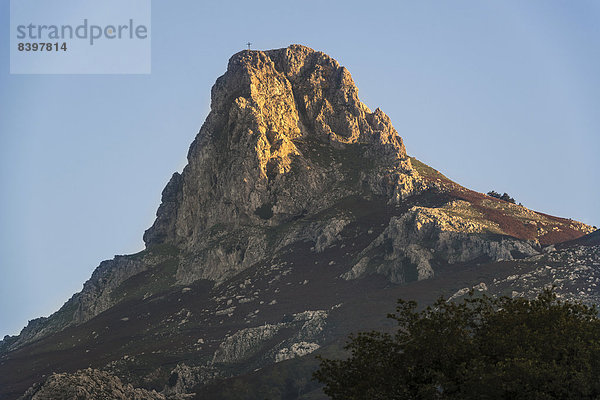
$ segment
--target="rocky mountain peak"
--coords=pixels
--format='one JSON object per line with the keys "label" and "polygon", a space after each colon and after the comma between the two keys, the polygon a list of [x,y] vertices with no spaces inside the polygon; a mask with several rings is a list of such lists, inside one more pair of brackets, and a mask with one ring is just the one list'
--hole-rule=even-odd
{"label": "rocky mountain peak", "polygon": [[159,399],[226,398],[224,390],[241,387],[255,399],[292,397],[278,393],[307,393],[306,398],[322,398],[310,378],[316,366],[311,352],[336,352],[347,333],[381,328],[385,307],[391,312],[396,298],[417,299],[428,305],[441,295],[459,298],[472,289],[496,295],[531,296],[537,289],[552,283],[566,297],[598,303],[599,232],[583,237],[595,229],[580,222],[539,213],[513,203],[467,189],[417,159],[409,157],[389,118],[379,108],[372,112],[358,99],[358,91],[349,72],[325,54],[300,45],[277,50],[239,52],[230,59],[227,70],[213,85],[211,110],[188,152],[188,163],[182,173],[175,173],[165,188],[154,225],[145,233],[146,250],[101,262],[83,288],[51,316],[31,321],[19,335],[0,340],[0,398],[44,399],[70,397]]}
{"label": "rocky mountain peak", "polygon": [[192,248],[206,230],[217,224],[250,224],[272,226],[325,208],[344,196],[366,189],[375,195],[386,195],[397,201],[414,191],[416,173],[412,168],[403,144],[388,116],[378,108],[373,112],[359,100],[357,88],[348,70],[326,54],[297,44],[286,48],[267,51],[242,51],[232,56],[225,74],[217,79],[211,94],[211,111],[189,150],[188,163],[182,174],[175,174],[163,192],[163,199],[154,224],[143,236],[147,246],[166,242]]}

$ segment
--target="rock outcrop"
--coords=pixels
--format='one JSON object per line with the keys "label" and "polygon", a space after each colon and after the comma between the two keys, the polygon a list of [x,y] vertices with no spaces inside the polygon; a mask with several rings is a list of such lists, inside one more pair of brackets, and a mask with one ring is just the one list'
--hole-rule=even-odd
{"label": "rock outcrop", "polygon": [[[315,311],[309,310],[292,316],[285,321],[274,324],[267,324],[241,330],[232,335],[225,338],[214,355],[212,363],[226,363],[239,362],[261,351],[266,354],[263,361],[282,361],[299,355],[305,355],[319,348],[317,343],[321,338],[326,322],[328,313],[324,310]],[[273,347],[264,349],[264,344],[278,334],[281,329],[294,329],[297,333],[287,341],[279,342]]]}
{"label": "rock outcrop", "polygon": [[500,228],[491,221],[482,221],[481,216],[469,214],[469,218],[464,216],[465,210],[471,208],[469,204],[463,201],[455,201],[443,208],[413,207],[406,213],[399,217],[392,217],[386,229],[362,252],[359,260],[349,271],[341,276],[345,279],[355,279],[374,273],[384,275],[391,281],[397,283],[430,278],[434,275],[433,262],[453,264],[483,258],[493,261],[511,260],[535,255],[541,253],[541,247],[537,241],[526,241],[491,233],[500,232]]}
{"label": "rock outcrop", "polygon": [[[181,174],[175,173],[165,188],[155,223],[144,235],[147,248],[164,243],[181,248],[183,256],[177,274],[177,282],[187,285],[199,278],[221,282],[269,255],[265,229],[281,225],[326,209],[345,197],[359,193],[383,196],[396,203],[425,187],[411,165],[402,141],[387,116],[379,108],[373,112],[358,99],[358,91],[348,70],[327,55],[299,45],[287,48],[269,51],[243,51],[231,57],[226,74],[218,79],[212,90],[211,111],[189,150],[188,163]],[[334,237],[340,224],[320,236],[316,248],[322,250]],[[304,239],[287,235],[288,243]],[[224,243],[220,238],[224,232],[228,235]]]}
{"label": "rock outcrop", "polygon": [[[323,53],[295,45],[288,48],[270,51],[243,51],[231,57],[226,74],[218,79],[212,90],[211,112],[189,150],[188,163],[181,175],[175,174],[163,192],[163,201],[158,211],[156,222],[143,236],[148,246],[160,243],[170,243],[194,252],[203,246],[203,238],[216,224],[236,227],[241,225],[272,226],[324,209],[347,194],[359,192],[365,185],[372,193],[390,196],[390,201],[399,201],[414,192],[418,186],[417,175],[412,168],[402,141],[386,115],[379,109],[372,112],[358,99],[358,91],[348,70]],[[333,159],[329,147],[339,150],[341,157]]]}
{"label": "rock outcrop", "polygon": [[64,373],[56,373],[47,378],[45,382],[39,385],[35,385],[28,390],[19,400],[77,400],[81,399],[92,400],[104,400],[108,399],[115,400],[165,400],[165,396],[154,391],[136,388],[129,384],[123,384],[120,379],[106,372],[89,368],[72,374]]}

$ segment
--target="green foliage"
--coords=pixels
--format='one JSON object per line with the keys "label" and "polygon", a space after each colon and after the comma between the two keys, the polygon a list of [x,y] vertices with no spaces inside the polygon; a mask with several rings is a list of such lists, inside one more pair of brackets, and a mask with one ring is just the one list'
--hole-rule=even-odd
{"label": "green foliage", "polygon": [[492,190],[493,191],[488,192],[487,194],[488,196],[497,198],[514,204],[516,203],[514,198],[513,198],[505,192],[504,194],[500,195],[499,193]]}
{"label": "green foliage", "polygon": [[461,303],[447,302],[441,298],[431,307],[418,312],[416,303],[399,300],[396,314],[388,315],[399,323],[396,334],[381,332],[360,333],[351,337],[346,349],[350,351],[350,357],[344,361],[321,358],[320,367],[313,376],[325,385],[324,391],[333,399],[594,399],[600,398],[600,322],[595,308],[576,303],[560,301],[552,290],[545,290],[534,300],[469,296]]}

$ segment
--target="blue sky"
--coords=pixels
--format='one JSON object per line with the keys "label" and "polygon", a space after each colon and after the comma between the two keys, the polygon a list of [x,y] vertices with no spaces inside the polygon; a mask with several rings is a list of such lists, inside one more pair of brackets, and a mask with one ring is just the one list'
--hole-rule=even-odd
{"label": "blue sky", "polygon": [[387,2],[317,1],[292,2],[262,1],[231,3],[184,0],[152,1],[152,73],[148,75],[9,75],[9,1],[0,2],[0,250],[0,335],[17,333],[30,319],[50,314],[80,288],[101,260],[141,250],[143,231],[152,224],[162,189],[173,172],[184,167],[187,150],[209,111],[210,87],[226,67],[228,58],[251,41],[255,49],[281,48],[296,42],[330,54],[351,71],[362,101],[373,109],[381,106],[405,141],[408,152],[473,190],[506,192],[532,209],[600,226],[599,154],[600,142],[600,3],[592,1],[391,1]]}

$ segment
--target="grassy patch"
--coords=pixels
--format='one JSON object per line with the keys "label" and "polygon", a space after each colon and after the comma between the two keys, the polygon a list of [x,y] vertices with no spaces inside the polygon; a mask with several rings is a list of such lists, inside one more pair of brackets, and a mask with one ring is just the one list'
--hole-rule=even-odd
{"label": "grassy patch", "polygon": [[414,169],[422,176],[426,178],[433,179],[438,179],[453,182],[437,170],[433,168],[422,162],[414,157],[410,157],[411,163]]}

